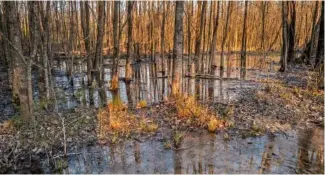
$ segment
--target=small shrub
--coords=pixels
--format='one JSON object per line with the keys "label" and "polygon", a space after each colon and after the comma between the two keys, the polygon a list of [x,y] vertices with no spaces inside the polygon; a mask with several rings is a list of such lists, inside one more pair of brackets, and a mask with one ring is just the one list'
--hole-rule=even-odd
{"label": "small shrub", "polygon": [[227,132],[226,134],[225,132],[224,136],[224,140],[228,141],[229,139],[230,141],[230,137]]}
{"label": "small shrub", "polygon": [[171,149],[172,147],[172,145],[170,141],[166,141],[164,144],[164,148],[167,149]]}
{"label": "small shrub", "polygon": [[17,115],[16,115],[11,118],[11,122],[9,123],[12,123],[13,126],[18,129],[19,128],[23,125],[25,121],[24,120],[23,118]]}
{"label": "small shrub", "polygon": [[283,93],[282,94],[281,92],[280,97],[285,100],[290,100],[291,99],[291,95],[289,93],[285,92]]}
{"label": "small shrub", "polygon": [[149,132],[153,132],[157,131],[158,127],[158,125],[153,123],[151,125],[150,123],[147,127],[147,130],[145,131]]}
{"label": "small shrub", "polygon": [[184,133],[177,131],[175,133],[174,131],[173,139],[175,147],[179,147],[181,142],[182,141],[184,137]]}

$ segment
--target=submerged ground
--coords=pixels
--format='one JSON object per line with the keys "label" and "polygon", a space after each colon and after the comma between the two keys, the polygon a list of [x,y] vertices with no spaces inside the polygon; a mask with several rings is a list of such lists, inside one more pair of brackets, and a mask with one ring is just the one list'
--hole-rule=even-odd
{"label": "submerged ground", "polygon": [[[155,84],[149,74],[151,65],[145,64],[140,66],[141,72],[140,85],[133,84],[129,87],[121,82],[119,94],[124,105],[122,112],[115,115],[125,115],[130,122],[126,123],[115,116],[105,114],[107,107],[98,109],[90,108],[87,96],[89,90],[81,88],[84,78],[76,76],[72,89],[67,77],[60,75],[54,77],[57,86],[61,91],[65,100],[60,101],[60,111],[54,114],[49,107],[36,114],[36,122],[31,124],[14,117],[10,120],[5,120],[0,127],[0,173],[7,173],[148,173],[324,173],[324,159],[323,155],[324,139],[323,124],[324,108],[324,92],[315,88],[316,74],[304,66],[290,66],[289,71],[284,73],[278,73],[275,68],[268,67],[264,70],[255,70],[253,62],[245,80],[184,79],[184,89],[194,89],[193,93],[198,95],[194,104],[185,97],[178,99],[181,103],[171,99],[162,101],[160,94],[164,79],[160,77]],[[201,109],[193,111],[204,116],[195,118],[194,114],[189,117],[185,116],[187,107]],[[234,66],[228,71],[231,78],[238,77],[238,69]],[[107,118],[116,117],[115,126],[105,123]],[[106,89],[107,98],[112,99],[113,94]],[[95,99],[100,99],[99,92],[95,90]],[[100,102],[95,100],[95,105],[100,106]],[[218,119],[211,121],[211,117]]]}

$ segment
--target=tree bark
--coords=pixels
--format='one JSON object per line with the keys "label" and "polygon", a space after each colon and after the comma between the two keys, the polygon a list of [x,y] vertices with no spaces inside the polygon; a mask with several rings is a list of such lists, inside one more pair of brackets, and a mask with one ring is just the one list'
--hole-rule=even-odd
{"label": "tree bark", "polygon": [[[200,26],[198,27],[196,32],[200,32],[198,33],[196,33],[196,38],[195,51],[195,55],[196,65],[195,72],[199,72],[200,67],[201,66],[199,65],[204,63],[200,63],[200,57],[201,45],[203,34],[203,30],[204,22],[205,12],[207,4],[207,2],[205,1],[203,1],[202,8],[200,15]],[[199,17],[199,12],[198,15]]]}
{"label": "tree bark", "polygon": [[223,77],[224,71],[224,48],[226,41],[228,33],[229,24],[229,20],[231,12],[231,7],[232,3],[230,0],[228,3],[227,9],[226,22],[223,35],[224,35],[222,41],[221,51],[220,64],[220,77]]}
{"label": "tree bark", "polygon": [[[161,59],[160,57],[161,61],[161,66],[162,76],[164,77],[166,75],[165,62],[165,30],[166,16],[167,18],[166,11],[166,2],[164,2],[166,1],[162,2],[163,8],[162,20],[161,31]],[[162,79],[162,100],[163,100],[165,92],[165,79]]]}
{"label": "tree bark", "polygon": [[41,46],[42,54],[41,52],[42,57],[43,69],[42,74],[42,81],[44,85],[43,91],[46,99],[48,100],[50,98],[50,94],[49,67],[50,69],[49,61],[51,57],[51,52],[50,33],[49,23],[50,11],[50,1],[46,1],[45,13],[44,15],[43,3],[45,2],[39,2],[38,6],[40,14],[40,17],[41,21],[39,21],[39,29],[41,36]]}
{"label": "tree bark", "polygon": [[96,71],[95,75],[99,86],[100,88],[102,85],[102,56],[103,44],[103,40],[105,28],[104,22],[105,10],[105,2],[103,1],[99,1],[98,4],[98,16],[97,21],[98,19],[97,30],[97,36],[96,49],[94,63],[94,68]]}
{"label": "tree bark", "polygon": [[181,70],[182,64],[181,66],[181,61],[183,50],[182,51],[183,39],[183,18],[184,6],[184,2],[182,1],[177,1],[176,4],[175,15],[175,19],[174,38],[173,59],[173,63],[172,90],[172,96],[176,96],[180,94],[181,80]]}
{"label": "tree bark", "polygon": [[111,85],[111,89],[114,90],[118,89],[118,73],[119,55],[119,44],[120,46],[119,37],[119,15],[120,1],[114,1],[114,5],[113,22],[113,40],[114,44],[113,55],[113,65],[112,72]]}
{"label": "tree bark", "polygon": [[219,22],[219,17],[220,5],[220,1],[218,1],[217,4],[217,18],[216,16],[213,32],[213,37],[211,47],[211,62],[212,60],[211,67],[211,73],[212,75],[216,75],[217,65],[217,60],[215,56],[216,54],[217,38]]}
{"label": "tree bark", "polygon": [[288,25],[288,39],[289,43],[288,48],[288,62],[290,62],[295,59],[294,58],[295,54],[294,56],[295,37],[295,33],[296,13],[295,2],[293,1],[289,1],[288,4],[288,6],[290,14],[290,21]]}
{"label": "tree bark", "polygon": [[125,70],[126,70],[125,74],[125,78],[128,83],[131,80],[132,76],[132,69],[131,65],[130,60],[132,56],[132,41],[133,37],[132,33],[133,27],[133,8],[134,2],[128,1],[127,4],[127,12],[128,30],[128,35],[127,52],[126,65]]}
{"label": "tree bark", "polygon": [[85,53],[87,60],[87,76],[88,86],[90,86],[92,82],[91,69],[92,71],[92,60],[90,48],[90,30],[89,26],[90,26],[89,6],[89,2],[87,1],[82,1],[80,2],[81,16],[81,23],[83,34],[83,38],[85,46]]}
{"label": "tree bark", "polygon": [[323,75],[324,69],[324,1],[322,1],[321,4],[321,13],[319,27],[319,31],[318,42],[316,56],[314,67],[316,69],[321,67],[322,73],[321,71],[322,76],[322,80],[324,79]]}
{"label": "tree bark", "polygon": [[318,1],[315,2],[315,7],[313,12],[312,23],[312,27],[311,40],[310,38],[311,44],[310,43],[309,48],[310,46],[308,54],[306,61],[307,61],[307,64],[311,64],[312,62],[312,54],[315,46],[314,46],[316,41],[315,40],[316,37],[315,36],[316,23],[318,8]]}
{"label": "tree bark", "polygon": [[282,47],[281,62],[281,66],[279,70],[281,72],[283,72],[287,70],[288,54],[289,47],[287,46],[289,45],[288,38],[288,20],[287,22],[288,14],[288,6],[287,2],[282,2],[282,33]]}
{"label": "tree bark", "polygon": [[246,29],[247,13],[247,7],[248,3],[249,2],[245,1],[244,17],[243,24],[242,39],[241,56],[241,70],[240,74],[241,78],[245,78],[246,74],[246,42],[247,38],[246,33]]}
{"label": "tree bark", "polygon": [[6,13],[8,32],[8,37],[9,53],[10,57],[13,61],[13,97],[15,101],[20,107],[20,113],[21,117],[25,118],[25,119],[30,117],[32,104],[30,104],[28,91],[27,78],[27,69],[28,64],[27,60],[22,56],[22,50],[20,28],[18,9],[17,2],[3,2]]}

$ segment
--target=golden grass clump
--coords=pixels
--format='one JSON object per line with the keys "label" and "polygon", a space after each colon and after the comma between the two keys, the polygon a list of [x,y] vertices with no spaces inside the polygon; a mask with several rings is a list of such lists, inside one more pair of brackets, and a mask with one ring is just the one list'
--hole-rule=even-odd
{"label": "golden grass clump", "polygon": [[141,119],[139,123],[139,131],[142,132],[156,132],[158,129],[158,125],[149,120]]}
{"label": "golden grass clump", "polygon": [[137,109],[142,108],[148,107],[147,106],[147,101],[145,100],[140,100],[136,106],[136,108],[139,108]]}
{"label": "golden grass clump", "polygon": [[226,121],[223,120],[215,114],[207,107],[204,106],[200,104],[196,101],[195,97],[191,96],[190,97],[184,96],[180,96],[176,101],[176,108],[178,117],[183,118],[191,118],[191,123],[197,126],[202,127],[207,127],[209,131],[213,132],[214,131],[218,129],[224,128],[226,125]]}
{"label": "golden grass clump", "polygon": [[213,132],[215,132],[218,127],[219,129],[220,123],[220,121],[215,118],[211,118],[208,124],[208,131]]}
{"label": "golden grass clump", "polygon": [[178,99],[176,101],[176,105],[177,113],[179,117],[196,117],[201,116],[204,112],[204,110],[202,106],[197,104],[195,97],[189,96],[191,97],[181,96],[183,97],[178,97]]}
{"label": "golden grass clump", "polygon": [[122,136],[127,136],[132,133],[155,132],[158,130],[158,125],[152,122],[152,120],[148,119],[143,116],[136,116],[128,110],[125,104],[118,100],[116,100],[111,103],[109,103],[107,108],[99,110],[97,117],[98,117],[98,128],[99,132],[98,136],[101,140],[107,137],[107,134],[111,134]]}

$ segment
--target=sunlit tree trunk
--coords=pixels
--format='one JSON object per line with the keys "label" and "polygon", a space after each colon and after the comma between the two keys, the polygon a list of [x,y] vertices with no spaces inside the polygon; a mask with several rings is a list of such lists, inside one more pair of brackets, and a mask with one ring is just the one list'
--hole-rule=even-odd
{"label": "sunlit tree trunk", "polygon": [[[264,64],[266,58],[265,43],[265,24],[266,14],[267,4],[268,2],[261,1],[262,5],[262,11],[261,9],[262,13],[261,15],[262,17],[262,26],[261,41],[261,48],[263,51],[263,60],[262,60]],[[259,64],[262,65],[262,62]]]}
{"label": "sunlit tree trunk", "polygon": [[[161,29],[161,59],[160,57],[161,61],[161,67],[162,75],[164,78],[166,74],[165,65],[165,30],[166,16],[167,18],[166,11],[166,2],[164,2],[166,1],[162,2],[163,8],[162,20]],[[163,77],[162,82],[162,98],[164,98],[165,90],[165,80]]]}
{"label": "sunlit tree trunk", "polygon": [[118,89],[118,73],[119,55],[119,44],[120,46],[119,37],[119,15],[120,1],[114,1],[114,5],[113,22],[113,41],[114,45],[113,54],[113,65],[112,72],[111,85],[111,89],[114,90]]}
{"label": "sunlit tree trunk", "polygon": [[188,68],[187,70],[189,74],[191,71],[191,28],[193,12],[193,0],[192,2],[188,4],[187,17],[187,29],[188,33],[187,37],[188,41],[187,40],[188,44],[188,63],[187,68]]}
{"label": "sunlit tree trunk", "polygon": [[246,42],[247,38],[246,29],[247,13],[247,7],[248,3],[249,2],[245,1],[244,17],[243,24],[242,39],[241,56],[241,73],[240,71],[241,75],[241,78],[245,78],[246,74]]}
{"label": "sunlit tree trunk", "polygon": [[[196,59],[195,72],[197,73],[199,72],[200,66],[202,63],[200,61],[201,45],[203,34],[203,29],[205,13],[206,8],[207,4],[207,3],[205,0],[202,5],[202,9],[200,15],[200,23],[199,27],[197,27],[196,35],[195,52],[195,61]],[[200,4],[198,7],[200,8]],[[198,16],[199,18],[199,14],[198,12]],[[198,21],[198,18],[197,19]]]}
{"label": "sunlit tree trunk", "polygon": [[172,90],[171,95],[174,96],[180,94],[181,80],[181,61],[183,49],[182,47],[183,43],[183,20],[184,6],[184,2],[182,1],[178,1],[176,2],[175,15],[175,19],[174,38],[173,59],[173,67],[172,86]]}
{"label": "sunlit tree trunk", "polygon": [[228,33],[229,24],[229,20],[231,12],[231,8],[232,2],[230,1],[229,0],[227,8],[227,12],[225,26],[223,34],[223,36],[221,48],[220,65],[220,77],[223,77],[224,69],[224,48],[226,41]]}
{"label": "sunlit tree trunk", "polygon": [[133,6],[134,2],[128,1],[127,4],[127,12],[128,30],[128,35],[127,52],[126,64],[125,71],[126,69],[125,77],[126,81],[129,81],[132,77],[132,69],[131,65],[130,60],[132,56],[132,39],[133,19]]}
{"label": "sunlit tree trunk", "polygon": [[218,30],[219,22],[219,17],[220,5],[220,1],[218,1],[217,4],[217,18],[216,16],[213,32],[213,37],[211,47],[211,73],[212,75],[216,75],[217,65],[216,53],[217,39]]}
{"label": "sunlit tree trunk", "polygon": [[[201,14],[201,17],[203,17],[203,26],[200,27],[203,28],[203,35],[202,52],[201,60],[200,62],[201,64],[198,71],[201,73],[204,73],[204,64],[206,64],[205,59],[206,45],[207,38],[206,37],[206,29],[207,19],[207,15],[206,10],[203,11],[205,12]],[[203,6],[205,5],[206,6],[205,9],[207,9],[207,1],[204,1]]]}
{"label": "sunlit tree trunk", "polygon": [[208,33],[206,51],[206,66],[204,72],[205,73],[210,73],[211,71],[211,46],[212,42],[211,37],[212,33],[211,29],[213,26],[213,20],[215,19],[213,19],[215,15],[214,16],[215,6],[215,2],[213,1],[211,1],[210,6],[210,13],[209,18]]}
{"label": "sunlit tree trunk", "polygon": [[156,65],[155,50],[155,46],[154,29],[154,4],[155,3],[151,2],[149,12],[150,10],[149,16],[150,22],[151,20],[150,25],[150,31],[148,32],[150,37],[151,56],[152,66],[152,70],[151,68],[152,73],[151,73],[154,78],[156,77]]}

